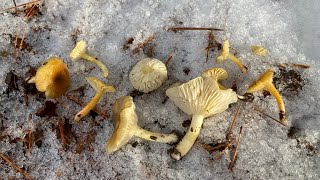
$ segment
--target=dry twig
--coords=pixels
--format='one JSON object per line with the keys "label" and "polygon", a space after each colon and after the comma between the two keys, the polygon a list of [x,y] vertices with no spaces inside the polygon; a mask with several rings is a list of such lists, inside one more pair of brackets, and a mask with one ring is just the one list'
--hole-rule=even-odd
{"label": "dry twig", "polygon": [[16,4],[14,5],[16,6],[7,8],[0,10],[3,11],[7,11],[12,9],[16,9],[20,7],[25,6],[32,4],[39,3],[44,0],[35,0],[30,2],[29,2],[17,5]]}
{"label": "dry twig", "polygon": [[0,152],[0,157],[11,166],[17,171],[23,175],[26,179],[31,180],[32,178],[29,174],[22,169],[9,157],[1,153]]}
{"label": "dry twig", "polygon": [[230,137],[232,133],[234,126],[236,122],[237,118],[239,114],[240,109],[240,105],[237,109],[236,113],[234,117],[231,125],[228,133],[226,137],[226,141],[229,141],[230,139]]}
{"label": "dry twig", "polygon": [[189,30],[203,30],[218,31],[224,31],[223,29],[206,27],[170,27],[166,29],[169,31],[174,31]]}
{"label": "dry twig", "polygon": [[139,49],[145,48],[143,47],[149,42],[154,39],[155,35],[155,33],[153,33],[153,34],[146,38],[143,42],[139,43],[138,43],[137,47],[132,51],[135,52],[135,53],[139,51]]}
{"label": "dry twig", "polygon": [[238,137],[236,146],[232,156],[232,159],[230,163],[228,168],[232,171],[234,166],[238,150],[241,138],[242,131],[242,127],[241,125]]}
{"label": "dry twig", "polygon": [[164,64],[165,64],[166,68],[167,67],[169,63],[170,63],[173,58],[174,52],[172,52],[167,59]]}
{"label": "dry twig", "polygon": [[275,118],[269,115],[262,111],[259,107],[255,107],[254,110],[264,115],[277,122],[286,127],[286,125],[282,123],[282,122]]}

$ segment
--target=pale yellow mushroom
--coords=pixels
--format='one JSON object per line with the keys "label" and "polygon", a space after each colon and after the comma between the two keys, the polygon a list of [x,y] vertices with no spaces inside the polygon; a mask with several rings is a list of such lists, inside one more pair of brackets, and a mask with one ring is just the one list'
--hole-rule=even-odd
{"label": "pale yellow mushroom", "polygon": [[116,92],[116,89],[112,86],[105,85],[104,83],[95,77],[87,77],[86,79],[93,88],[95,89],[96,93],[96,94],[90,102],[79,112],[75,115],[74,119],[77,123],[78,122],[86,115],[90,112],[90,110],[94,109],[96,105],[104,94],[107,92]]}
{"label": "pale yellow mushroom", "polygon": [[232,54],[229,51],[230,44],[228,40],[224,41],[221,54],[216,58],[218,59],[216,59],[218,63],[220,63],[227,59],[229,59],[235,63],[241,70],[244,73],[248,72],[247,71],[247,67],[241,63],[241,61]]}
{"label": "pale yellow mushroom", "polygon": [[251,48],[252,52],[257,55],[261,56],[265,56],[267,52],[267,50],[261,46],[256,45],[252,45]]}
{"label": "pale yellow mushroom", "polygon": [[70,56],[71,59],[75,61],[76,60],[81,59],[79,58],[85,59],[94,63],[103,71],[103,76],[106,77],[108,76],[109,72],[109,71],[105,65],[99,60],[96,58],[91,56],[86,53],[86,42],[82,40],[77,43],[75,48],[71,51]]}
{"label": "pale yellow mushroom", "polygon": [[133,87],[138,90],[142,92],[147,93],[156,89],[160,87],[167,78],[167,70],[165,64],[159,60],[154,58],[145,58],[137,63],[132,69],[129,74],[129,79]]}
{"label": "pale yellow mushroom", "polygon": [[166,91],[166,95],[184,112],[192,116],[192,120],[189,128],[186,134],[176,147],[174,151],[171,155],[174,159],[179,160],[186,155],[193,145],[200,133],[201,128],[204,118],[206,118],[222,112],[226,110],[230,104],[236,102],[238,98],[236,93],[230,89],[225,89],[227,90],[220,89],[217,81],[220,77],[212,76],[205,76],[203,77],[199,77],[181,85],[170,88]]}
{"label": "pale yellow mushroom", "polygon": [[48,59],[45,63],[37,69],[36,75],[29,80],[28,83],[35,83],[37,90],[41,92],[45,92],[45,96],[48,98],[57,98],[64,94],[67,90],[70,85],[70,77],[69,72],[67,66],[63,61],[62,59],[55,57],[53,57]]}
{"label": "pale yellow mushroom", "polygon": [[124,96],[116,100],[112,108],[113,114],[114,131],[112,135],[109,139],[106,144],[106,152],[110,154],[111,153],[119,149],[130,140],[133,136],[137,136],[144,139],[155,142],[166,143],[173,143],[177,141],[178,137],[174,134],[167,134],[157,133],[149,131],[143,129],[137,125],[138,119],[137,115],[135,111],[135,106],[133,100],[131,96]]}
{"label": "pale yellow mushroom", "polygon": [[267,91],[276,99],[279,110],[279,117],[282,124],[287,125],[288,122],[287,121],[285,107],[283,100],[279,92],[275,87],[273,84],[273,76],[274,72],[270,69],[265,72],[265,73],[261,75],[261,77],[257,80],[248,88],[247,93],[253,93],[258,91],[265,90]]}

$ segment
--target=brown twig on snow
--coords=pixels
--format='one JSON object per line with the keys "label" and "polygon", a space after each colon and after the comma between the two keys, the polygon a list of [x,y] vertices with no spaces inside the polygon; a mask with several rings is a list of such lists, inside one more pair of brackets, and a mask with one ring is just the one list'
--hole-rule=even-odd
{"label": "brown twig on snow", "polygon": [[207,27],[209,28],[205,27],[170,27],[166,29],[169,31],[174,31],[189,30],[203,30],[218,31],[224,31],[223,29],[217,28],[213,28]]}
{"label": "brown twig on snow", "polygon": [[277,66],[285,68],[288,67],[295,67],[304,69],[308,69],[311,67],[308,65],[293,63],[279,63],[275,65],[277,65]]}
{"label": "brown twig on snow", "polygon": [[13,9],[17,9],[18,7],[25,6],[31,4],[38,3],[44,0],[35,0],[30,2],[29,2],[17,5],[16,5],[13,7],[6,8],[1,10],[1,11],[5,11]]}
{"label": "brown twig on snow", "polygon": [[205,49],[206,53],[206,64],[208,62],[209,58],[209,53],[210,49],[214,47],[214,45],[213,45],[215,38],[214,40],[214,36],[211,30],[208,35],[208,45]]}
{"label": "brown twig on snow", "polygon": [[17,31],[14,43],[14,47],[16,48],[18,44],[18,37],[20,33],[21,29],[20,25],[18,25],[18,31]]}
{"label": "brown twig on snow", "polygon": [[[78,104],[79,105],[84,107],[85,105],[86,107],[86,103],[82,101],[74,96],[70,95],[65,95],[67,99],[68,99]],[[99,115],[105,119],[107,119],[109,117],[107,113],[102,112],[99,108],[96,107],[92,110],[95,112]]]}
{"label": "brown twig on snow", "polygon": [[17,6],[15,0],[13,0],[15,11],[16,14],[17,12]]}
{"label": "brown twig on snow", "polygon": [[165,64],[166,68],[167,67],[169,63],[170,63],[173,58],[174,52],[170,53],[169,57],[167,59],[164,64]]}
{"label": "brown twig on snow", "polygon": [[21,51],[23,46],[23,44],[25,37],[27,29],[27,27],[25,27],[24,30],[23,35],[20,42],[19,50]]}
{"label": "brown twig on snow", "polygon": [[31,128],[32,124],[33,124],[32,119],[32,114],[30,113],[28,117],[29,124],[30,128],[28,132],[27,140],[28,146],[27,145],[29,153],[31,153],[33,142],[33,132]]}
{"label": "brown twig on snow", "polygon": [[17,171],[23,175],[26,179],[31,180],[32,178],[29,174],[22,169],[9,157],[1,153],[0,152],[0,157],[11,166]]}
{"label": "brown twig on snow", "polygon": [[235,162],[238,151],[239,146],[241,138],[242,131],[242,127],[241,125],[240,130],[238,136],[237,143],[234,151],[232,157],[232,159],[229,165],[228,170],[229,168],[232,172]]}
{"label": "brown twig on snow", "polygon": [[236,113],[234,117],[231,125],[227,135],[226,137],[226,141],[229,141],[231,135],[235,124],[238,116],[239,115],[240,107],[240,105],[237,109]]}
{"label": "brown twig on snow", "polygon": [[60,134],[61,142],[64,148],[64,149],[68,149],[67,148],[70,143],[70,139],[65,135],[64,130],[64,125],[62,121],[62,119],[59,115],[58,120],[58,126]]}
{"label": "brown twig on snow", "polygon": [[138,52],[139,50],[140,49],[141,49],[149,42],[154,39],[155,35],[155,33],[153,33],[153,34],[146,38],[143,42],[139,43],[138,43],[137,47],[132,51],[134,52]]}
{"label": "brown twig on snow", "polygon": [[275,118],[269,115],[262,111],[259,107],[255,107],[254,110],[264,115],[277,122],[286,127],[286,125],[282,123],[282,122]]}

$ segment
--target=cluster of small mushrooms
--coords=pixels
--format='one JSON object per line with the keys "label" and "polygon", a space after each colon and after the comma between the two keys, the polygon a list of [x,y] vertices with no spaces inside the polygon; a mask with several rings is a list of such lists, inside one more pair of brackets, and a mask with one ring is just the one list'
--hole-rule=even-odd
{"label": "cluster of small mushrooms", "polygon": [[[280,111],[279,114],[281,123],[287,125],[284,103],[278,91],[272,83],[273,71],[269,69],[255,82],[251,85],[243,96],[239,95],[231,89],[222,86],[219,82],[228,78],[228,74],[223,68],[213,68],[202,72],[200,76],[185,83],[176,83],[166,90],[166,95],[185,113],[192,115],[192,120],[189,128],[182,140],[179,142],[171,155],[174,159],[179,160],[186,155],[193,145],[200,133],[203,121],[206,118],[225,111],[231,103],[235,103],[239,99],[245,99],[248,95],[258,91],[265,90],[275,97]],[[179,140],[176,134],[164,134],[148,131],[143,129],[137,125],[138,117],[135,111],[135,105],[131,96],[123,96],[116,100],[112,107],[114,127],[114,132],[106,144],[106,152],[111,153],[118,150],[129,141],[132,136],[136,136],[151,141],[165,143],[174,143]],[[50,58],[38,68],[35,76],[28,80],[28,83],[35,83],[37,90],[45,93],[46,98],[58,98],[66,92],[70,84],[70,76],[66,65],[59,57]],[[167,72],[166,65],[158,59],[150,58],[145,58],[137,63],[129,73],[129,79],[133,87],[139,91],[146,93],[153,91],[160,87],[167,78]],[[107,85],[96,77],[87,77],[86,79],[96,92],[96,94],[93,98],[80,112],[75,115],[74,119],[77,123],[94,108],[104,94],[108,92],[117,92],[113,86]],[[86,54],[86,41],[79,41],[69,55],[73,61],[80,59],[85,59],[94,63],[101,68],[104,77],[108,76],[109,72],[108,68],[98,59]],[[239,59],[229,52],[229,41],[224,41],[221,54],[217,58],[218,63],[228,59],[234,62],[244,74],[248,69],[243,65]],[[266,53],[266,50],[260,46],[252,46],[252,52],[263,57]]]}

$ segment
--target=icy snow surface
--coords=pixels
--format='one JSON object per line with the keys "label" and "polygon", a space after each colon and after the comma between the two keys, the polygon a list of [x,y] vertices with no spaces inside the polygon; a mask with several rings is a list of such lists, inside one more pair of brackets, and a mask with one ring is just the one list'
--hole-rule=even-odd
{"label": "icy snow surface", "polygon": [[[319,152],[320,140],[320,124],[319,57],[320,23],[319,18],[320,4],[318,0],[297,1],[293,0],[221,0],[149,1],[137,0],[133,1],[117,0],[100,1],[96,0],[75,1],[67,0],[46,0],[41,9],[41,14],[27,21],[23,14],[17,15],[7,12],[1,12],[0,17],[0,132],[11,137],[0,138],[0,152],[10,157],[36,179],[320,179],[320,156]],[[223,82],[226,87],[237,85],[239,94],[243,94],[250,83],[268,68],[273,67],[277,74],[282,73],[276,63],[293,63],[310,65],[309,70],[290,66],[287,71],[292,70],[300,75],[303,81],[301,90],[286,91],[291,80],[282,79],[277,85],[283,94],[289,121],[288,127],[284,127],[253,109],[257,107],[274,117],[278,117],[278,111],[274,98],[257,93],[253,103],[238,102],[230,107],[227,111],[205,120],[201,134],[191,151],[180,161],[172,160],[167,151],[175,146],[150,142],[133,137],[129,143],[113,154],[107,155],[104,150],[106,141],[113,131],[113,125],[111,120],[100,121],[101,117],[86,116],[79,124],[74,124],[73,117],[82,107],[64,97],[60,98],[57,113],[72,124],[77,140],[72,139],[69,148],[65,151],[56,134],[57,117],[39,117],[35,115],[36,110],[42,106],[45,100],[29,94],[29,107],[24,104],[23,89],[6,93],[7,86],[5,82],[6,74],[13,70],[21,78],[26,78],[29,65],[37,67],[46,59],[52,56],[58,56],[64,59],[70,70],[72,81],[70,91],[86,84],[83,95],[80,99],[87,102],[94,96],[94,91],[84,79],[88,76],[96,76],[102,78],[101,70],[85,60],[72,62],[68,56],[76,41],[83,39],[87,41],[89,53],[100,58],[110,68],[110,75],[106,81],[116,87],[118,91],[114,94],[107,93],[98,106],[111,113],[110,108],[115,99],[131,93],[133,89],[128,80],[128,73],[134,64],[147,56],[147,52],[133,53],[132,48],[154,33],[156,38],[147,45],[154,47],[154,57],[164,61],[173,53],[173,58],[168,67],[168,81],[159,89],[148,94],[139,95],[134,98],[139,118],[139,125],[145,129],[168,133],[176,130],[182,135],[186,129],[181,123],[191,118],[180,110],[169,100],[163,104],[165,90],[172,84],[178,81],[186,81],[196,77],[204,70],[213,67],[224,67],[229,73],[229,79]],[[171,26],[214,27],[225,29],[221,32],[214,32],[217,41],[230,40],[232,49],[248,68],[248,74],[244,75],[231,61],[217,65],[214,60],[218,54],[218,49],[210,52],[210,59],[207,64],[204,50],[208,42],[208,31],[187,31],[171,32],[164,29]],[[220,159],[212,160],[212,156],[200,145],[214,143],[224,140],[237,106],[241,106],[241,112],[233,135],[237,135],[240,126],[244,127],[236,163],[233,172],[227,169],[233,151],[228,151]],[[26,145],[21,141],[13,144],[12,139],[24,137],[30,128],[43,130],[42,146],[33,145],[31,153],[26,150]],[[20,37],[27,26],[25,42],[33,49],[16,53],[10,36],[15,37],[19,25],[21,28]],[[96,131],[97,135],[92,143],[81,153],[76,153],[77,143],[91,131]],[[0,177],[7,179],[11,177],[23,178],[10,166],[0,159]],[[268,51],[267,57],[259,57],[251,53],[250,46],[254,44],[264,46]],[[12,0],[1,0],[0,5],[1,9],[13,6]],[[128,50],[123,50],[123,45],[130,36],[135,39]],[[33,125],[27,119],[32,114]],[[27,1],[16,0],[18,5]],[[187,68],[191,69],[189,73],[185,73]]]}

